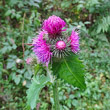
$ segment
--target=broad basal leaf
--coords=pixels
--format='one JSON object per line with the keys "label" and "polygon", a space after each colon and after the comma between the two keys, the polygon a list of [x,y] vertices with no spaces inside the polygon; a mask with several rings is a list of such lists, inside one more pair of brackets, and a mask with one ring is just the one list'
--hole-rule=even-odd
{"label": "broad basal leaf", "polygon": [[53,67],[52,67],[54,74],[59,75],[57,76],[63,79],[68,83],[80,88],[81,89],[85,89],[86,85],[85,86],[84,73],[84,67],[80,60],[78,59],[76,55],[73,54],[67,57],[62,59],[61,61],[57,62],[53,62]]}
{"label": "broad basal leaf", "polygon": [[49,81],[50,80],[49,77],[47,77],[43,75],[39,77],[37,76],[36,78],[34,77],[31,85],[27,93],[28,105],[31,106],[32,109],[36,107],[37,101],[39,99],[39,95],[41,90]]}

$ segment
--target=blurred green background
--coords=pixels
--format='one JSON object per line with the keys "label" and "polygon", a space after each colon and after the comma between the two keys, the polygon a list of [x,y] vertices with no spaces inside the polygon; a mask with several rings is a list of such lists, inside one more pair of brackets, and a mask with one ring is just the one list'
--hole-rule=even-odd
{"label": "blurred green background", "polygon": [[[60,81],[59,89],[61,109],[64,110],[110,110],[110,0],[1,0],[0,3],[0,110],[25,110],[26,102],[26,91],[30,84],[31,80],[33,74],[30,66],[26,64],[26,59],[31,55],[32,51],[30,46],[24,45],[24,43],[31,43],[34,36],[36,36],[41,26],[42,22],[50,16],[55,15],[59,16],[67,22],[68,31],[71,31],[75,27],[79,28],[81,33],[80,38],[80,46],[81,50],[79,54],[80,58],[83,62],[85,66],[86,71],[85,76],[87,86],[86,90],[82,92],[78,90],[74,87],[64,83]],[[53,110],[52,107],[53,99],[53,95],[51,87],[46,86],[41,92],[39,101],[40,106],[39,110]]]}

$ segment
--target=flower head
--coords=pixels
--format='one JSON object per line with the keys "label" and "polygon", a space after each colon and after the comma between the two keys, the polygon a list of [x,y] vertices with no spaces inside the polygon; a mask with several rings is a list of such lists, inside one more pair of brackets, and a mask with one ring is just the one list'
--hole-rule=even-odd
{"label": "flower head", "polygon": [[51,16],[46,20],[44,21],[43,26],[42,28],[50,34],[53,34],[51,35],[55,34],[59,34],[63,31],[65,31],[61,28],[65,27],[66,24],[64,20],[61,19],[61,18],[54,15],[52,16]]}
{"label": "flower head", "polygon": [[80,50],[79,45],[79,37],[77,32],[73,31],[72,30],[71,36],[67,39],[70,41],[71,47],[72,52],[76,53]]}
{"label": "flower head", "polygon": [[29,64],[31,64],[32,60],[32,58],[30,57],[26,59],[26,63]]}
{"label": "flower head", "polygon": [[66,45],[67,44],[63,41],[58,41],[56,44],[56,48],[60,50],[61,50],[65,49]]}
{"label": "flower head", "polygon": [[52,53],[50,51],[50,47],[49,46],[43,38],[44,35],[47,34],[45,31],[41,31],[39,35],[38,34],[38,38],[34,38],[33,40],[33,44],[34,48],[33,46],[33,52],[37,55],[38,59],[40,62],[48,64],[50,60]]}
{"label": "flower head", "polygon": [[[62,34],[63,29],[62,29],[66,24],[61,18],[54,15],[52,16],[51,16],[46,20],[44,21],[43,26],[43,31],[40,32],[38,36],[38,37],[33,39],[33,51],[36,55],[38,59],[41,63],[49,65],[47,64],[49,63],[51,58],[54,57],[61,58],[67,56],[72,51],[73,53],[77,53],[79,50],[79,36],[77,32],[73,31],[72,32],[70,37],[69,38],[67,34],[65,30]],[[52,37],[53,36],[55,37]]]}

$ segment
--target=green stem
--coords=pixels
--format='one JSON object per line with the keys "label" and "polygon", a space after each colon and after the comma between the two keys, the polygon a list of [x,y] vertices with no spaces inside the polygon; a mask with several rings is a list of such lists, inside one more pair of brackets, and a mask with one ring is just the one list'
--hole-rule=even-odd
{"label": "green stem", "polygon": [[55,110],[60,110],[59,99],[58,89],[58,85],[57,81],[55,81],[53,86],[53,90],[54,100],[54,104]]}
{"label": "green stem", "polygon": [[54,78],[52,74],[52,72],[49,68],[45,68],[47,69],[47,73],[50,78],[50,82],[53,83],[54,83]]}

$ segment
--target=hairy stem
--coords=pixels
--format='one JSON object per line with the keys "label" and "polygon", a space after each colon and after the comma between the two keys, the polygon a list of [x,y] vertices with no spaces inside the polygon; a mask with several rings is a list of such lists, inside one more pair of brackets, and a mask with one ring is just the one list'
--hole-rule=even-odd
{"label": "hairy stem", "polygon": [[55,77],[52,75],[52,71],[48,68],[47,69],[47,74],[50,78],[50,81],[53,85],[53,92],[54,104],[55,110],[60,110],[59,99],[58,87],[58,83],[56,79],[55,81]]}
{"label": "hairy stem", "polygon": [[53,92],[54,100],[54,104],[55,110],[60,110],[59,99],[58,89],[58,85],[57,81],[55,81],[53,87]]}
{"label": "hairy stem", "polygon": [[52,74],[51,69],[50,71],[48,67],[47,69],[47,73],[50,78],[52,84],[54,82],[54,78]]}

